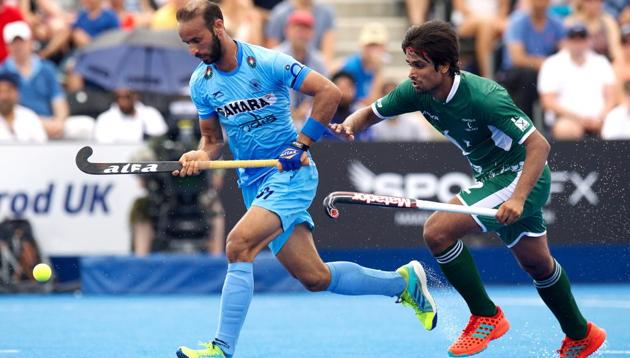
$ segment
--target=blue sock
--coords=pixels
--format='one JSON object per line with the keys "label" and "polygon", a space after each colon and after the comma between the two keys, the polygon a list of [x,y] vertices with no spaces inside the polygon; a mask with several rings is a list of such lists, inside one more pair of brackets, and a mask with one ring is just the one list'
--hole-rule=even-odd
{"label": "blue sock", "polygon": [[330,262],[326,264],[331,272],[331,278],[329,286],[327,290],[334,293],[346,295],[383,295],[392,297],[400,294],[406,288],[406,282],[402,276],[396,272],[375,270],[374,269],[366,268],[351,262]]}
{"label": "blue sock", "polygon": [[220,308],[220,317],[219,324],[214,342],[217,345],[229,356],[233,355],[237,341],[251,301],[253,296],[254,285],[253,274],[253,267],[252,263],[244,262],[228,263],[227,274],[223,285]]}

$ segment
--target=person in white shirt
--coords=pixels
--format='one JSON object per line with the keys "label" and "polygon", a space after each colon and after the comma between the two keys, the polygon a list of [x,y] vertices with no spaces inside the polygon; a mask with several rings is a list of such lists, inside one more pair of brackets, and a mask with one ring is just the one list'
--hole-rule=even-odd
{"label": "person in white shirt", "polygon": [[35,112],[25,107],[18,105],[19,97],[18,87],[19,83],[19,78],[13,73],[4,72],[0,74],[0,142],[19,142],[42,143],[46,142],[48,138],[41,122]]}
{"label": "person in white shirt", "polygon": [[562,140],[577,140],[583,138],[586,134],[599,135],[604,119],[615,103],[615,75],[611,64],[604,56],[594,53],[590,48],[590,42],[587,29],[583,24],[575,23],[568,28],[564,49],[544,61],[538,79],[538,89],[543,107],[547,111],[545,121],[551,129],[554,138]]}
{"label": "person in white shirt", "polygon": [[122,88],[115,91],[115,101],[109,109],[98,116],[94,132],[95,140],[100,143],[142,143],[146,135],[152,137],[164,135],[168,129],[163,117],[157,109],[147,106],[139,102],[137,94],[129,89]]}
{"label": "person in white shirt", "polygon": [[601,135],[603,139],[610,140],[617,140],[630,139],[630,80],[626,80],[623,85],[624,102],[609,112],[604,121]]}

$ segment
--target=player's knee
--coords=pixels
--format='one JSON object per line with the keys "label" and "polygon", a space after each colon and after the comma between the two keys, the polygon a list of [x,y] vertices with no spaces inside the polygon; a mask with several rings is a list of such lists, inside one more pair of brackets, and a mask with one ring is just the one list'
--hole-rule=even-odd
{"label": "player's knee", "polygon": [[442,252],[448,248],[455,241],[438,221],[430,217],[426,222],[423,228],[423,237],[428,247],[434,255],[435,254]]}
{"label": "player's knee", "polygon": [[237,232],[232,231],[228,235],[225,249],[227,258],[229,262],[249,262],[253,261],[253,254],[251,249],[247,243],[245,237]]}
{"label": "player's knee", "polygon": [[554,262],[552,256],[546,257],[540,257],[523,260],[520,261],[520,264],[523,270],[529,274],[533,279],[538,280],[546,279],[553,273],[554,269]]}
{"label": "player's knee", "polygon": [[313,292],[323,291],[327,289],[330,283],[330,272],[326,269],[321,269],[321,270],[299,273],[297,276],[298,279],[305,288],[310,291]]}

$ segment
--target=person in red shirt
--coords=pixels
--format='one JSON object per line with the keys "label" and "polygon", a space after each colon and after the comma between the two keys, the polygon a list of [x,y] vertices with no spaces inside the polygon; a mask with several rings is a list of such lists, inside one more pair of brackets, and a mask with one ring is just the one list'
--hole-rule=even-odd
{"label": "person in red shirt", "polygon": [[[9,23],[17,21],[24,21],[23,17],[20,11],[16,8],[5,4],[5,0],[0,0],[0,34],[2,34],[5,26]],[[4,62],[8,54],[7,45],[2,41],[0,41],[0,63]]]}

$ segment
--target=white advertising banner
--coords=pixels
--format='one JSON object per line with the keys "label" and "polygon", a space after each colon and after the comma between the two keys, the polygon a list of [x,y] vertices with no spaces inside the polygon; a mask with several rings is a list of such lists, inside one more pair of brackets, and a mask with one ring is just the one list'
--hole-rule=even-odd
{"label": "white advertising banner", "polygon": [[[0,145],[0,162],[4,171],[0,175],[0,219],[21,217],[29,220],[33,226],[34,235],[45,255],[125,254],[130,252],[130,244],[129,211],[134,200],[143,194],[143,190],[136,175],[89,175],[82,172],[75,166],[75,156],[78,150],[88,143],[74,142],[53,142],[45,145]],[[142,146],[135,145],[93,145],[94,154],[89,161],[129,161],[131,157]]]}

